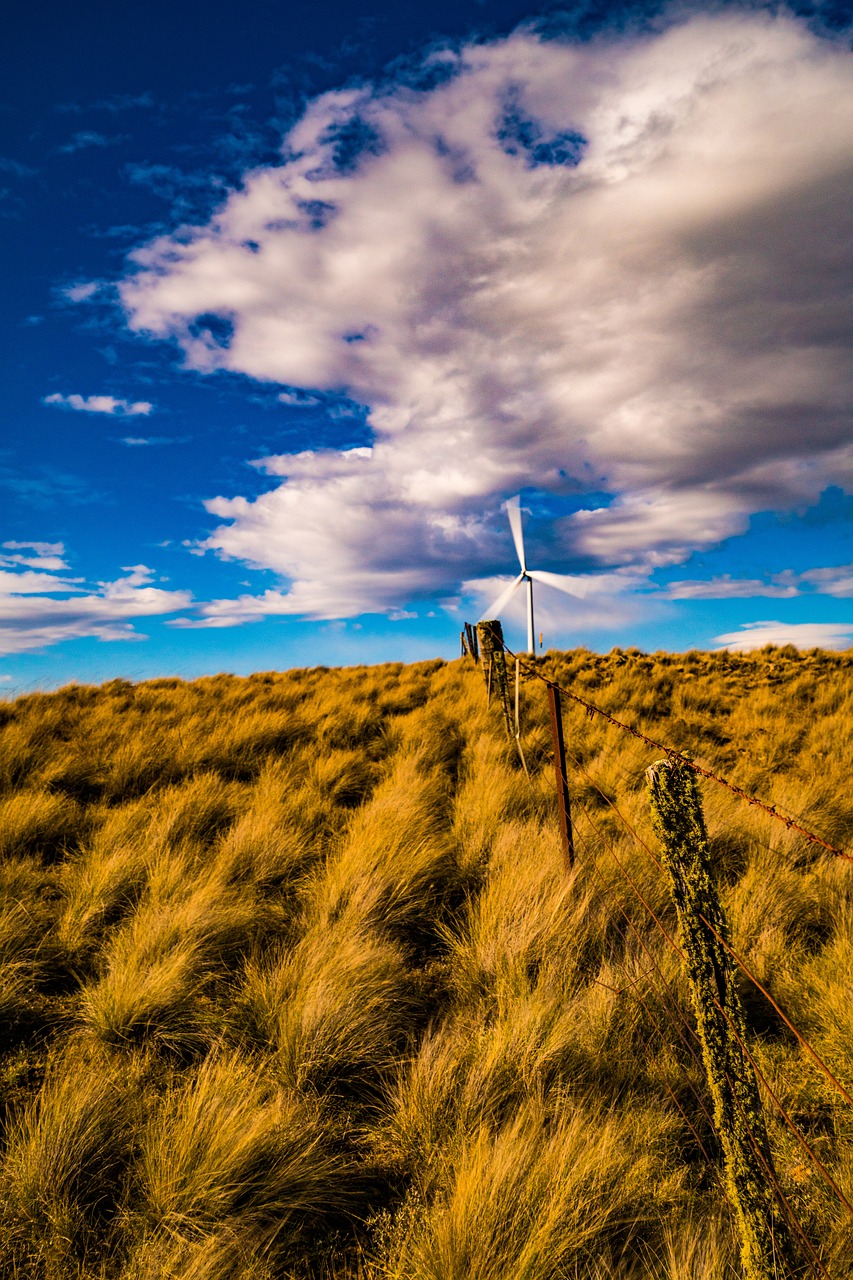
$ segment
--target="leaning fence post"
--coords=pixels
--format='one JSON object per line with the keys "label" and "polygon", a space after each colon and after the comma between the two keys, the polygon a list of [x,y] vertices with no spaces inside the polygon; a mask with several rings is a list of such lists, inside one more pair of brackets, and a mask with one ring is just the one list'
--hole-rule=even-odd
{"label": "leaning fence post", "polygon": [[496,691],[499,698],[508,736],[513,737],[512,719],[502,628],[500,620],[488,620],[477,623],[478,638],[484,673],[487,679],[487,687]]}
{"label": "leaning fence post", "polygon": [[559,688],[553,683],[547,682],[552,737],[554,750],[554,759],[561,838],[566,869],[571,870],[574,863],[574,853],[573,832],[566,769],[566,760]]}
{"label": "leaning fence post", "polygon": [[705,824],[695,774],[687,764],[670,758],[653,764],[647,771],[654,829],[663,846],[663,860],[675,904],[715,1122],[724,1155],[725,1181],[739,1227],[743,1269],[748,1280],[774,1280],[796,1269],[790,1237],[773,1195],[770,1179],[775,1178],[757,1083],[745,1053],[745,1022],[733,966],[720,939],[728,939],[727,923],[711,875]]}

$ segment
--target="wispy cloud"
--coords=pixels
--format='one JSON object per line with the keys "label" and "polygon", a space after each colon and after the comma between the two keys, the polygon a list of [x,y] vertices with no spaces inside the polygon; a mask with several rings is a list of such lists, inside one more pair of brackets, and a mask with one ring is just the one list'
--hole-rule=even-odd
{"label": "wispy cloud", "polygon": [[801,594],[794,575],[787,573],[768,581],[757,579],[740,579],[727,575],[716,576],[706,580],[684,580],[670,583],[665,593],[672,600],[696,599],[724,599],[764,597],[773,598],[789,598]]}
{"label": "wispy cloud", "polygon": [[131,402],[108,395],[94,395],[84,396],[77,394],[63,395],[56,392],[43,398],[43,403],[76,411],[125,417],[132,416],[147,416],[152,412],[153,404],[146,401]]}
{"label": "wispy cloud", "polygon": [[101,292],[103,285],[101,281],[81,281],[62,287],[59,291],[59,295],[66,300],[73,303],[79,303],[89,301]]}
{"label": "wispy cloud", "polygon": [[73,154],[82,150],[93,148],[102,148],[117,144],[126,139],[121,135],[109,136],[90,130],[81,130],[76,133],[64,144],[57,148],[61,154]]}
{"label": "wispy cloud", "polygon": [[549,560],[554,568],[666,566],[746,529],[751,512],[807,506],[831,483],[853,486],[853,374],[845,345],[851,329],[853,254],[847,226],[853,135],[853,59],[845,45],[818,38],[791,17],[731,12],[695,17],[656,35],[571,44],[524,33],[446,54],[447,74],[435,88],[363,85],[313,100],[284,141],[283,161],[253,169],[205,223],[158,238],[136,252],[120,293],[132,328],[180,344],[188,367],[205,372],[224,369],[283,386],[285,397],[341,388],[370,410],[372,452],[320,450],[263,464],[281,483],[258,498],[217,496],[207,507],[221,521],[204,545],[220,555],[279,572],[290,608],[318,617],[395,607],[502,568],[508,541],[500,502],[520,489],[609,496],[548,527]]}
{"label": "wispy cloud", "polygon": [[840,566],[823,568],[815,568],[804,572],[801,576],[801,581],[811,586],[817,592],[835,597],[846,598],[853,597],[853,563]]}
{"label": "wispy cloud", "polygon": [[0,464],[0,487],[14,494],[30,507],[48,509],[59,506],[89,506],[95,503],[109,503],[114,500],[110,494],[93,486],[91,479],[62,471],[48,464],[39,464],[26,471],[15,470],[7,465]]}
{"label": "wispy cloud", "polygon": [[3,549],[14,551],[29,550],[40,556],[51,555],[62,555],[65,549],[63,542],[50,542],[38,541],[32,542],[12,540],[2,543]]}
{"label": "wispy cloud", "polygon": [[36,169],[11,158],[0,156],[0,173],[6,173],[21,178],[31,177],[37,173]]}
{"label": "wispy cloud", "polygon": [[669,599],[722,599],[763,597],[774,598],[789,598],[805,594],[818,594],[844,598],[853,596],[853,563],[839,566],[814,568],[798,573],[788,570],[771,575],[766,579],[739,579],[727,574],[704,580],[683,580],[670,583],[664,590]]}
{"label": "wispy cloud", "polygon": [[128,566],[123,577],[89,587],[80,579],[67,579],[48,573],[39,573],[26,569],[15,572],[0,571],[0,656],[43,649],[65,641],[89,637],[104,641],[138,641],[147,638],[132,625],[137,619],[170,615],[190,607],[193,599],[190,592],[168,590],[152,585],[153,574],[145,565]]}
{"label": "wispy cloud", "polygon": [[174,437],[146,437],[127,436],[120,437],[118,442],[130,447],[144,447],[168,445],[186,443],[192,438],[188,436]]}
{"label": "wispy cloud", "polygon": [[[63,571],[69,567],[64,559],[64,543],[7,541],[2,544],[4,554],[0,554],[0,566],[20,565],[33,569],[56,571]],[[29,552],[26,555],[20,552]]]}
{"label": "wispy cloud", "polygon": [[86,103],[78,103],[74,102],[61,104],[57,110],[67,113],[78,114],[90,111],[99,111],[114,114],[136,109],[147,109],[155,106],[155,99],[149,91],[141,94],[119,94]]}
{"label": "wispy cloud", "polygon": [[853,620],[849,624],[833,623],[811,623],[789,624],[776,621],[745,623],[738,631],[716,637],[714,642],[718,647],[742,652],[761,648],[767,645],[781,646],[790,644],[801,650],[814,648],[835,649],[848,649],[853,643]]}

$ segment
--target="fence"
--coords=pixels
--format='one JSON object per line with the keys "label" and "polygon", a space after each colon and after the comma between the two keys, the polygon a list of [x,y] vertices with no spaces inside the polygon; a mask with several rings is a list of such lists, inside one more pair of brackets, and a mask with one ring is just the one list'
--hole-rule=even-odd
{"label": "fence", "polygon": [[[778,1173],[765,1118],[776,1116],[829,1196],[853,1222],[853,1204],[789,1105],[749,1034],[740,991],[750,990],[771,1009],[848,1118],[853,1115],[853,1096],[733,944],[715,884],[698,781],[704,779],[798,835],[808,846],[846,862],[853,862],[851,854],[812,831],[799,819],[737,786],[672,746],[666,745],[552,679],[536,660],[515,655],[503,641],[500,623],[493,620],[462,632],[462,651],[481,664],[490,702],[495,701],[527,773],[519,710],[520,681],[541,681],[547,693],[562,846],[567,871],[578,861],[611,906],[613,930],[643,953],[645,994],[638,978],[628,976],[616,993],[637,999],[664,1044],[675,1044],[706,1081],[704,1094],[686,1078],[694,1115],[715,1138],[723,1159],[716,1158],[674,1091],[666,1089],[710,1171],[731,1204],[740,1235],[743,1270],[748,1280],[779,1280],[808,1275],[827,1280],[845,1280],[828,1272],[821,1243],[803,1227],[802,1216]],[[563,702],[574,704],[621,735],[628,735],[662,756],[647,769],[648,798],[658,853],[566,745],[562,715]],[[619,853],[611,827],[636,849],[663,880],[675,908],[678,937],[668,928],[647,887]],[[650,939],[653,934],[676,956],[689,983],[693,1018],[687,1017]],[[602,821],[573,793],[570,778],[581,779],[608,820]],[[513,709],[508,662],[515,667],[515,696]]]}

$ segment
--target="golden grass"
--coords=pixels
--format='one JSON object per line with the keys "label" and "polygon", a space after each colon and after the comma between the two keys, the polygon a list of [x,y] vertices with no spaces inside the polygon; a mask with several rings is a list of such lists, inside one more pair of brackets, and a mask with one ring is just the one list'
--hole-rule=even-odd
{"label": "golden grass", "polygon": [[[643,771],[657,754],[568,703],[564,711],[578,855],[572,875],[564,873],[555,816],[546,703],[541,683],[526,680],[520,693],[527,777],[471,663],[432,663],[74,687],[0,704],[0,1087],[2,1098],[0,1276],[29,1280],[738,1280],[738,1245],[713,1166],[718,1154],[689,1030],[693,1014],[680,961],[637,897],[638,891],[673,936],[677,922],[654,853]],[[853,745],[853,664],[848,656],[780,649],[747,655],[549,654],[540,670],[844,845],[853,843],[848,764]],[[703,788],[713,859],[736,950],[853,1093],[853,869],[708,783]],[[752,1050],[778,1096],[840,1187],[853,1199],[853,1110],[843,1103],[766,1001],[742,982]],[[852,1223],[781,1120],[769,1119],[778,1179],[833,1280],[853,1274]]]}

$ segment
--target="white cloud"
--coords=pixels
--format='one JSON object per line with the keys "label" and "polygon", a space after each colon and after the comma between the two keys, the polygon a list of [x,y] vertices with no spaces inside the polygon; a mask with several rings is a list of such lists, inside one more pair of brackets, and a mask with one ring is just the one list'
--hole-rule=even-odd
{"label": "white cloud", "polygon": [[782,646],[790,644],[801,650],[814,648],[845,649],[853,645],[853,624],[815,623],[787,624],[776,621],[745,623],[739,631],[715,637],[714,643],[719,647],[741,652],[762,648],[766,645]]}
{"label": "white cloud", "polygon": [[0,569],[0,597],[4,594],[30,595],[42,592],[77,592],[81,590],[80,583],[84,580],[79,578],[61,578],[49,573],[27,569],[17,572]]}
{"label": "white cloud", "polygon": [[[659,35],[571,45],[525,33],[444,56],[456,75],[426,93],[399,86],[330,92],[314,101],[285,140],[281,164],[254,169],[208,224],[158,238],[138,251],[120,291],[131,328],[178,342],[191,369],[230,370],[282,385],[286,404],[303,392],[341,390],[370,408],[371,452],[324,450],[262,462],[282,483],[256,499],[217,496],[207,508],[222,521],[202,547],[277,572],[292,583],[274,609],[322,618],[398,607],[423,594],[458,591],[460,582],[493,574],[508,546],[500,501],[523,487],[555,493],[605,492],[611,502],[553,523],[548,558],[553,568],[598,564],[649,571],[745,529],[751,512],[808,504],[829,484],[853,485],[853,375],[845,345],[850,331],[849,167],[853,156],[853,58],[844,46],[819,39],[788,16],[732,14],[696,17]],[[341,129],[355,118],[378,140],[356,165],[334,162]],[[540,163],[574,149],[578,164]]]}
{"label": "white cloud", "polygon": [[[64,558],[64,543],[26,542],[12,540],[2,543],[2,550],[11,554],[0,554],[0,565],[8,566],[21,565],[34,569],[57,571],[65,570],[69,567]],[[30,555],[17,554],[26,550]]]}
{"label": "white cloud", "polygon": [[151,585],[151,571],[142,565],[127,567],[124,577],[92,587],[81,586],[82,579],[68,579],[27,570],[16,572],[0,571],[0,654],[5,655],[42,649],[67,640],[90,637],[100,640],[142,640],[146,637],[134,629],[133,619],[167,615],[190,607],[193,598],[188,591],[168,591]]}
{"label": "white cloud", "polygon": [[91,300],[102,290],[102,282],[94,281],[84,281],[67,286],[61,290],[61,295],[74,304]]}
{"label": "white cloud", "polygon": [[315,406],[321,403],[321,398],[306,392],[295,389],[281,392],[276,396],[279,402],[288,406],[307,407]]}
{"label": "white cloud", "polygon": [[63,395],[55,392],[43,398],[43,403],[77,411],[120,416],[148,416],[154,407],[150,402],[144,401],[131,402],[106,395],[94,395],[84,396],[77,394]]}
{"label": "white cloud", "polygon": [[720,599],[766,597],[775,598],[790,598],[800,594],[795,575],[786,573],[777,576],[770,582],[754,579],[736,579],[726,574],[706,580],[684,580],[670,583],[665,591],[669,599]]}
{"label": "white cloud", "polygon": [[764,597],[789,598],[805,594],[819,594],[842,598],[853,597],[853,564],[810,569],[799,573],[787,569],[772,575],[767,580],[734,578],[727,574],[705,580],[686,580],[671,582],[664,591],[669,599],[711,599]]}
{"label": "white cloud", "polygon": [[801,575],[801,580],[811,586],[817,592],[835,597],[846,598],[853,597],[853,564],[847,564],[842,566],[810,569]]}

